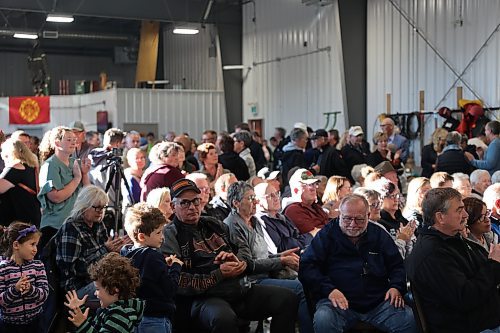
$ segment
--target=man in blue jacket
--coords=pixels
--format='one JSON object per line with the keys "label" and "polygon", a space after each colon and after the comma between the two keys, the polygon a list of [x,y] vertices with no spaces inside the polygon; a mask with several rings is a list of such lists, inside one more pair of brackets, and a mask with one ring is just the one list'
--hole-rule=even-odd
{"label": "man in blue jacket", "polygon": [[299,275],[300,280],[317,305],[314,317],[314,328],[316,333],[327,332],[344,332],[360,321],[369,323],[381,330],[389,332],[416,332],[414,317],[411,309],[405,305],[402,296],[406,291],[406,276],[403,261],[394,242],[386,231],[374,224],[368,222],[369,205],[365,198],[359,195],[349,195],[340,202],[340,217],[329,223],[319,232],[301,257]]}

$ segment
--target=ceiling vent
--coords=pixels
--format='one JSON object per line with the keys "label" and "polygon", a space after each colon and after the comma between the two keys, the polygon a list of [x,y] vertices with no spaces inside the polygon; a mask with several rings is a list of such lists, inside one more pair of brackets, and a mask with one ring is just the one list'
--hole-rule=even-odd
{"label": "ceiling vent", "polygon": [[333,0],[302,0],[302,4],[307,5],[315,5],[324,6],[332,4],[335,1]]}

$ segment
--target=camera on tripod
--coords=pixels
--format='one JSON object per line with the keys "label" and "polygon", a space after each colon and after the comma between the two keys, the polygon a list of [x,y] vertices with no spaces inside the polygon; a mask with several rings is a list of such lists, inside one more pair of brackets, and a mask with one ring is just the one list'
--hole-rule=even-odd
{"label": "camera on tripod", "polygon": [[123,153],[123,149],[119,148],[111,148],[113,149],[109,151],[105,154],[106,156],[106,160],[108,164],[115,162],[121,164],[123,163],[122,157]]}

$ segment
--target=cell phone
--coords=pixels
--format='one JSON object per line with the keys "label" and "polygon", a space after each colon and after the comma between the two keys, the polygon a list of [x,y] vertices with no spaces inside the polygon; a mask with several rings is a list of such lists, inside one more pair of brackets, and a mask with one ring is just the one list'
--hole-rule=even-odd
{"label": "cell phone", "polygon": [[110,236],[113,240],[115,233],[113,229],[112,228],[109,233]]}

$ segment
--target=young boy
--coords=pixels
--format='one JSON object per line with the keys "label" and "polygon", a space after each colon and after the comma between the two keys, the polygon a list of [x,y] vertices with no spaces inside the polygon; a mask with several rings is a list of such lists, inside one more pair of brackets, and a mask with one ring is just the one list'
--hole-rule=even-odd
{"label": "young boy", "polygon": [[102,309],[93,320],[88,319],[89,307],[82,313],[81,307],[85,302],[86,296],[80,300],[74,290],[67,293],[66,298],[68,302],[63,304],[70,308],[68,319],[73,322],[76,327],[78,327],[77,332],[103,332],[132,333],[141,320],[143,314],[145,302],[142,300],[134,298],[136,289],[140,283],[138,270],[132,266],[129,259],[122,257],[116,253],[109,253],[96,263],[89,268],[90,277],[94,281],[96,288],[96,295],[99,300]]}
{"label": "young boy", "polygon": [[138,297],[146,301],[144,317],[138,328],[138,333],[168,333],[172,332],[171,321],[175,312],[174,296],[177,290],[181,268],[183,263],[174,256],[165,257],[158,251],[163,241],[163,228],[167,221],[161,211],[142,202],[130,207],[126,213],[124,226],[127,233],[134,244],[123,247],[121,253],[132,260],[132,264],[140,270],[141,284],[138,290]]}

